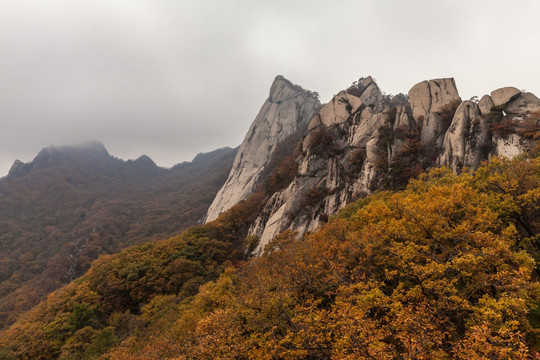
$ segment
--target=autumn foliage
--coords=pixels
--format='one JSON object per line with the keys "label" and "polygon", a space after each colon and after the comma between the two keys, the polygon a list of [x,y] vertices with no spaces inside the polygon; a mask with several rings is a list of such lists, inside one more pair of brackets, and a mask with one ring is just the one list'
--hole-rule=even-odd
{"label": "autumn foliage", "polygon": [[96,158],[85,154],[72,154],[68,152],[58,152],[42,167],[38,166],[28,174],[0,179],[0,330],[14,322],[21,313],[28,310],[46,298],[47,294],[85,273],[98,255],[115,253],[127,247],[153,240],[168,238],[197,223],[204,215],[214,196],[224,182],[231,167],[235,152],[229,149],[200,155],[191,163],[182,163],[168,170],[131,161],[125,162],[105,154]]}
{"label": "autumn foliage", "polygon": [[320,229],[299,241],[290,231],[277,236],[261,257],[241,263],[241,237],[243,226],[259,201],[248,201],[216,222],[191,229],[178,238],[129,249],[116,256],[98,260],[86,276],[56,293],[0,336],[0,356],[28,359],[183,359],[533,359],[538,357],[540,287],[536,277],[540,199],[540,159],[523,156],[512,160],[494,159],[475,173],[452,174],[448,169],[436,169],[411,182],[404,191],[378,193],[350,205]]}

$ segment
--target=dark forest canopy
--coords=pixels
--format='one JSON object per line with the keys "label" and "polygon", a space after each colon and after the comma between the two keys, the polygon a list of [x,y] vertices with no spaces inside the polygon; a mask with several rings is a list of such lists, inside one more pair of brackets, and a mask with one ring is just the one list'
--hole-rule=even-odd
{"label": "dark forest canopy", "polygon": [[235,153],[233,149],[223,149],[197,156],[193,162],[180,164],[170,169],[158,168],[148,156],[125,162],[109,155],[101,143],[91,143],[78,147],[56,147],[42,150],[32,162],[27,164],[16,162],[9,175],[0,181],[0,328],[12,323],[20,313],[29,309],[43,299],[53,290],[85,273],[98,255],[115,253],[129,246],[172,236],[197,223],[202,217],[229,172]]}

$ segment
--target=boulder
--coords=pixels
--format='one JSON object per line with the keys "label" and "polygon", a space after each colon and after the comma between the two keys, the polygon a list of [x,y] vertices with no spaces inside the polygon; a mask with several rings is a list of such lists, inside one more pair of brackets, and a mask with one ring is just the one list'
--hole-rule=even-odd
{"label": "boulder", "polygon": [[513,115],[526,115],[532,112],[536,111],[540,109],[540,99],[531,93],[527,92],[528,93],[520,93],[515,99],[510,101],[505,107],[505,113]]}
{"label": "boulder", "polygon": [[454,78],[447,78],[443,79],[430,80],[429,82],[431,94],[431,105],[430,112],[438,112],[447,106],[455,102],[461,102],[455,82]]}
{"label": "boulder", "polygon": [[503,106],[521,94],[520,90],[514,87],[504,87],[495,90],[491,92],[491,98],[495,107]]}
{"label": "boulder", "polygon": [[308,128],[311,130],[321,125],[328,127],[342,123],[348,120],[349,116],[357,111],[358,111],[362,103],[361,99],[353,95],[349,94],[345,91],[341,91],[327,104],[319,111],[319,116],[312,119]]}
{"label": "boulder", "polygon": [[484,95],[480,100],[478,103],[479,109],[481,114],[485,116],[489,114],[494,106],[493,100],[492,100],[491,96],[487,95]]}
{"label": "boulder", "polygon": [[454,102],[461,102],[455,82],[453,78],[445,78],[441,79],[436,79],[419,83],[412,87],[408,93],[414,119],[418,121],[422,117],[426,117],[428,113],[441,111],[448,105]]}

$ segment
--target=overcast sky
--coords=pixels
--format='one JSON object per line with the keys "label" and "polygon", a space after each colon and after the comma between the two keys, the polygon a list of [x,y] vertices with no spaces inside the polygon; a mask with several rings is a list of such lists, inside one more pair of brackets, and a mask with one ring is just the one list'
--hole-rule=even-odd
{"label": "overcast sky", "polygon": [[485,94],[499,87],[512,85],[540,95],[540,30],[537,19],[540,12],[540,0],[489,1],[459,0],[349,0],[271,0],[265,1],[245,0],[124,0],[0,0],[0,176],[5,175],[14,160],[30,161],[45,146],[72,144],[92,139],[103,142],[111,154],[123,159],[132,159],[146,153],[159,165],[167,167],[220,147],[239,145],[265,99],[274,77],[279,74],[307,89],[318,92],[324,102],[362,76],[372,75],[387,94],[405,93],[416,83],[430,78],[455,77],[462,98]]}

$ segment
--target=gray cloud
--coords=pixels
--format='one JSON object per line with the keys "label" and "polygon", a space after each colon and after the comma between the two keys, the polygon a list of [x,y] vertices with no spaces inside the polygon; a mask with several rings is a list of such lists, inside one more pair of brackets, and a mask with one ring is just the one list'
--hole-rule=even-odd
{"label": "gray cloud", "polygon": [[540,9],[537,1],[402,1],[398,0],[276,1],[225,0],[221,1],[112,0],[74,1],[67,0],[31,1],[12,1],[0,2],[0,175],[5,174],[15,158],[28,162],[42,147],[75,143],[88,139],[101,140],[113,155],[126,159],[146,153],[164,167],[190,159],[198,152],[239,144],[265,98],[274,76],[280,73],[301,86],[320,92],[323,102],[361,76],[373,75],[386,93],[404,92],[421,80],[444,76],[455,76],[462,98],[484,94],[498,87],[510,85],[540,94],[538,66],[540,51],[534,17]]}

